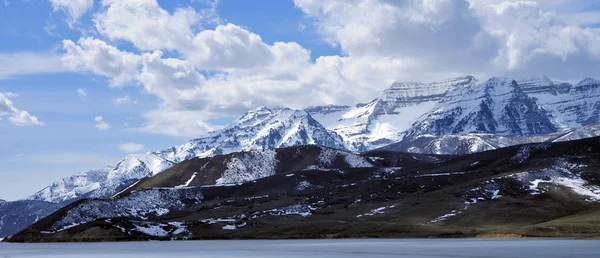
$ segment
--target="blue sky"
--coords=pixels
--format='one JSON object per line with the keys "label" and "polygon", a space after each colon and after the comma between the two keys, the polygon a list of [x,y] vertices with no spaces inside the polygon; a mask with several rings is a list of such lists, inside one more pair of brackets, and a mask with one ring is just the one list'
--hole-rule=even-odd
{"label": "blue sky", "polygon": [[575,81],[588,77],[598,77],[600,54],[600,2],[587,0],[513,1],[492,0],[388,1],[364,0],[348,1],[268,0],[260,1],[158,0],[0,0],[0,145],[0,198],[11,200],[24,197],[63,177],[117,162],[129,153],[157,150],[179,144],[230,123],[248,109],[261,105],[280,105],[295,108],[325,104],[353,104],[371,99],[394,80],[427,81],[469,74],[481,79],[493,76],[527,76],[545,74],[556,80]]}

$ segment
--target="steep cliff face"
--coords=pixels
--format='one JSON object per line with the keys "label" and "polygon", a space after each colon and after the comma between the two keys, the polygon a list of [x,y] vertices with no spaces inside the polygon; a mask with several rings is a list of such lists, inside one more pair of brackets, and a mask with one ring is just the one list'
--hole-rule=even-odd
{"label": "steep cliff face", "polygon": [[435,107],[432,112],[418,120],[407,133],[404,139],[414,139],[420,136],[425,135],[466,134],[473,133],[488,133],[506,136],[518,136],[551,133],[558,130],[548,116],[546,110],[539,106],[534,99],[525,94],[516,81],[506,78],[492,78],[484,83],[460,87],[448,93]]}
{"label": "steep cliff face", "polygon": [[542,105],[549,113],[554,123],[561,129],[567,129],[594,124],[600,121],[600,81],[595,79],[587,78],[574,85],[567,83],[561,83],[555,82],[545,77],[530,79],[523,79],[518,82],[525,92],[537,100],[538,104]]}
{"label": "steep cliff face", "polygon": [[476,80],[470,76],[466,76],[443,81],[428,83],[410,83],[396,82],[386,89],[374,100],[358,104],[354,107],[334,106],[313,107],[305,110],[328,129],[335,131],[343,137],[348,149],[359,150],[366,150],[376,148],[401,140],[405,131],[420,117],[428,112],[449,92],[457,88],[475,84]]}

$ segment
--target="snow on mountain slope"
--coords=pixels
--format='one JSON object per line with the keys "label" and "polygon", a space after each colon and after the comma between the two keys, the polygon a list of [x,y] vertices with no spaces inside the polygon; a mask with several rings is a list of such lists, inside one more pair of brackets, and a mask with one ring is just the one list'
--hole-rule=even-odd
{"label": "snow on mountain slope", "polygon": [[210,133],[206,136],[189,142],[185,144],[152,153],[130,155],[118,163],[114,168],[82,173],[62,180],[49,186],[27,199],[40,200],[52,202],[65,202],[87,197],[107,197],[143,178],[152,176],[186,159],[197,157],[205,157],[242,151],[257,150],[270,150],[282,147],[312,144],[341,149],[345,149],[344,143],[341,137],[335,133],[327,130],[305,111],[282,108],[271,109],[264,107],[260,107],[246,113],[235,123],[221,130]]}
{"label": "snow on mountain slope", "polygon": [[354,107],[342,106],[331,106],[311,107],[306,109],[310,114],[327,128],[336,132],[343,137],[349,149],[362,151],[379,147],[398,141],[403,138],[403,133],[420,117],[428,112],[450,91],[460,86],[475,84],[476,80],[470,76],[466,76],[444,81],[429,83],[406,83],[396,82],[381,93],[379,97],[369,102],[358,104]]}
{"label": "snow on mountain slope", "polygon": [[107,181],[107,176],[112,167],[108,166],[104,168],[96,170],[88,170],[72,176],[64,178],[60,181],[54,183],[38,192],[28,199],[34,200],[49,201],[59,203],[65,201],[83,197],[90,192],[101,187],[101,182]]}
{"label": "snow on mountain slope", "polygon": [[447,94],[436,106],[433,111],[420,118],[408,132],[404,139],[414,139],[420,136],[429,134],[434,135],[480,133],[488,133],[507,136],[518,136],[551,133],[558,130],[552,122],[543,108],[537,105],[536,100],[527,96],[515,81],[507,78],[492,78],[484,83],[459,87]]}
{"label": "snow on mountain slope", "polygon": [[518,137],[503,136],[491,134],[471,134],[443,135],[439,136],[433,135],[423,135],[413,139],[401,141],[381,148],[383,150],[406,152],[426,154],[451,155],[461,155],[497,149],[522,144],[546,142],[563,142],[600,136],[600,124],[595,124],[587,126],[580,127],[549,134],[533,135]]}
{"label": "snow on mountain slope", "polygon": [[415,153],[446,155],[461,155],[497,149],[503,147],[521,144],[522,142],[515,138],[488,134],[467,134],[465,135],[444,135],[440,136],[430,135],[423,135],[413,139],[403,141],[380,148],[383,150],[397,151]]}
{"label": "snow on mountain slope", "polygon": [[120,198],[110,200],[106,199],[91,199],[83,201],[76,206],[70,209],[60,217],[52,227],[53,232],[60,231],[73,226],[81,224],[100,218],[129,217],[144,219],[150,216],[160,216],[174,210],[179,210],[184,208],[189,205],[200,203],[203,197],[201,193],[197,191],[188,189],[148,189],[146,190],[134,192],[127,196]]}
{"label": "snow on mountain slope", "polygon": [[206,157],[235,152],[253,150],[270,150],[282,147],[312,144],[341,149],[345,149],[343,138],[335,133],[328,130],[313,118],[305,111],[286,108],[272,108],[260,107],[249,111],[234,123],[221,130],[210,133],[204,137],[193,140],[183,145],[156,152],[154,154],[175,162],[195,157]]}
{"label": "snow on mountain slope", "polygon": [[277,162],[276,155],[276,151],[272,150],[264,150],[262,151],[257,151],[238,153],[227,163],[227,168],[219,179],[215,180],[217,185],[234,184],[239,184],[274,175]]}
{"label": "snow on mountain slope", "polygon": [[523,91],[525,93],[533,97],[543,94],[558,95],[569,93],[572,85],[568,83],[557,83],[553,81],[546,76],[540,76],[538,77],[524,78],[517,80],[517,82]]}
{"label": "snow on mountain slope", "polygon": [[550,113],[554,123],[562,130],[588,125],[595,123],[600,122],[600,108],[599,104],[600,98],[600,81],[589,78],[583,80],[575,85],[567,83],[556,83],[545,77],[530,79],[523,79],[517,82],[523,89]]}
{"label": "snow on mountain slope", "polygon": [[108,196],[125,187],[141,179],[155,175],[176,164],[153,154],[146,153],[148,154],[135,154],[129,155],[115,166],[112,170],[109,171],[106,181],[102,183],[102,187],[92,192],[90,196],[99,198]]}
{"label": "snow on mountain slope", "polygon": [[554,104],[559,112],[564,113],[564,116],[576,121],[579,126],[592,124],[600,121],[600,81],[588,78],[583,80],[574,86],[569,93],[570,95],[567,102],[559,102]]}
{"label": "snow on mountain slope", "polygon": [[146,177],[152,176],[176,164],[153,154],[135,154],[128,156],[113,167],[108,167],[103,169],[86,171],[70,177],[65,178],[45,188],[27,199],[32,200],[38,200],[57,203],[67,202],[79,199],[92,197],[99,198],[108,196],[136,181]]}

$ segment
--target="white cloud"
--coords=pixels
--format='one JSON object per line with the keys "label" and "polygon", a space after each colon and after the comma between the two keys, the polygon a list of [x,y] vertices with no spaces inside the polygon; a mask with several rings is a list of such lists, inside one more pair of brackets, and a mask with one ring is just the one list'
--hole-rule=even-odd
{"label": "white cloud", "polygon": [[14,76],[32,74],[39,74],[65,72],[69,70],[62,63],[60,54],[51,52],[24,52],[2,53],[0,51],[0,80],[10,78]]}
{"label": "white cloud", "polygon": [[[317,21],[317,25],[324,37],[333,44],[338,45],[352,57],[377,56],[411,62],[423,71],[438,71],[456,73],[483,74],[487,76],[499,76],[511,74],[526,74],[547,73],[559,78],[566,79],[589,76],[598,69],[600,42],[600,30],[569,25],[561,21],[555,13],[544,11],[545,8],[567,4],[572,1],[490,1],[442,0],[379,1],[369,0],[339,1],[327,0],[323,1],[295,0],[295,4],[304,12]],[[413,75],[414,79],[422,80],[423,76]],[[398,74],[408,74],[401,70]]]}
{"label": "white cloud", "polygon": [[126,104],[130,105],[131,104],[135,104],[138,102],[136,101],[132,101],[130,97],[128,95],[124,95],[126,96],[118,97],[113,99],[113,104],[116,106],[118,106]]}
{"label": "white cloud", "polygon": [[214,30],[203,30],[194,37],[191,50],[183,52],[190,61],[200,69],[222,69],[245,68],[250,68],[263,65],[268,65],[272,62],[274,55],[270,46],[264,43],[259,35],[250,32],[234,24],[218,25]]}
{"label": "white cloud", "polygon": [[79,97],[81,100],[85,100],[88,94],[87,91],[86,91],[83,89],[79,88],[78,90],[77,88],[77,93]]}
{"label": "white cloud", "polygon": [[99,130],[107,130],[111,128],[104,120],[102,116],[96,116],[94,119],[94,120],[96,123],[94,127]]}
{"label": "white cloud", "polygon": [[78,19],[88,11],[93,8],[94,2],[93,0],[49,0],[53,7],[54,11],[62,10],[68,15],[67,22],[71,28],[75,22],[76,23]]}
{"label": "white cloud", "polygon": [[121,51],[116,48],[100,40],[91,38],[80,38],[77,43],[70,40],[63,40],[63,48],[66,52],[61,59],[64,65],[76,71],[90,71],[94,73],[112,78],[111,82],[111,86],[120,86],[131,82],[136,75],[137,71],[137,67],[142,58],[134,54]]}
{"label": "white cloud", "polygon": [[17,109],[9,99],[0,92],[0,120],[7,117],[9,121],[13,124],[17,126],[23,126],[36,125],[41,126],[44,124],[39,121],[37,117],[30,114],[26,111]]}
{"label": "white cloud", "polygon": [[203,19],[209,19],[214,16],[214,12],[209,12],[199,13],[190,7],[184,8],[176,8],[175,12],[172,14],[161,8],[155,0],[131,0],[127,1],[117,0],[105,0],[101,3],[106,9],[102,12],[97,14],[94,19],[95,26],[99,32],[113,40],[119,39],[128,41],[134,44],[135,47],[142,50],[158,50],[162,49],[177,50],[189,48],[193,37],[192,27]]}
{"label": "white cloud", "polygon": [[144,149],[145,147],[144,145],[136,143],[124,143],[117,145],[118,149],[126,153],[133,153],[138,152]]}

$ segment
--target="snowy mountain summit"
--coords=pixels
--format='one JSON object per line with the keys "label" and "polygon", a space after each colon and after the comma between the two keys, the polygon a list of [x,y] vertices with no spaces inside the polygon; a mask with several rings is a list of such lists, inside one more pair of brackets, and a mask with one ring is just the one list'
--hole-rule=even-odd
{"label": "snowy mountain summit", "polygon": [[253,150],[271,150],[277,148],[311,144],[340,149],[344,149],[344,143],[342,138],[334,132],[328,130],[318,122],[306,111],[286,108],[276,108],[258,107],[246,113],[234,123],[221,130],[211,132],[207,136],[195,139],[185,144],[153,153],[166,159],[177,162],[194,157],[206,157],[235,152]]}
{"label": "snowy mountain summit", "polygon": [[97,170],[86,171],[76,175],[68,177],[45,188],[27,199],[54,202],[64,202],[87,197],[104,197],[109,196],[144,178],[153,176],[181,161],[196,157],[205,157],[236,152],[254,150],[272,150],[277,148],[304,145],[317,145],[339,149],[345,149],[343,139],[334,132],[328,130],[315,120],[305,111],[286,108],[272,108],[260,107],[249,111],[242,116],[234,123],[221,130],[212,132],[205,136],[188,142],[184,144],[151,153],[130,155],[118,162],[116,166]]}
{"label": "snowy mountain summit", "polygon": [[428,83],[406,82],[395,82],[386,89],[376,98],[368,102],[358,104],[352,107],[348,106],[327,106],[313,107],[306,109],[311,115],[329,129],[334,131],[342,136],[348,148],[353,150],[362,151],[381,147],[401,140],[406,132],[416,120],[432,110],[448,93],[460,88],[473,86],[477,82],[473,76],[465,76],[452,79]]}
{"label": "snowy mountain summit", "polygon": [[414,139],[423,135],[436,135],[482,133],[488,133],[506,136],[518,136],[553,133],[558,129],[552,122],[544,109],[537,104],[536,100],[526,95],[516,81],[508,78],[492,78],[483,83],[457,88],[446,95],[427,115],[420,118],[407,133],[405,138]]}

